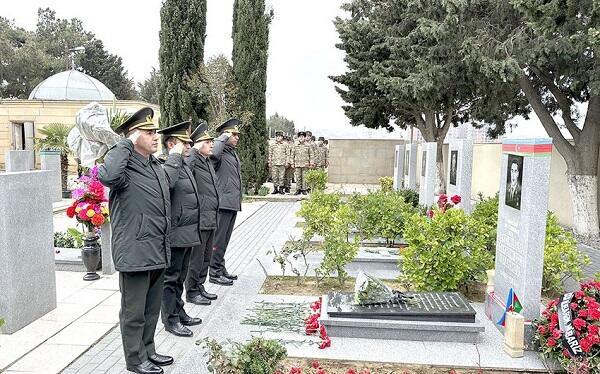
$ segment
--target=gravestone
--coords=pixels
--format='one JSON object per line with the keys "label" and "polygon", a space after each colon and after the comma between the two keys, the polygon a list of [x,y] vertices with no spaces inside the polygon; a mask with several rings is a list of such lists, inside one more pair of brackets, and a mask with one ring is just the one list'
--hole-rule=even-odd
{"label": "gravestone", "polygon": [[417,143],[411,143],[405,146],[404,168],[404,188],[410,189],[415,191],[417,190],[416,186],[417,174],[416,176],[417,158]]}
{"label": "gravestone", "polygon": [[376,339],[426,341],[445,341],[454,342],[477,343],[479,338],[479,334],[485,330],[484,325],[476,319],[476,312],[462,295],[455,293],[414,293],[415,303],[393,303],[365,306],[356,305],[353,293],[334,292],[323,296],[323,306],[320,321],[325,327],[329,336]]}
{"label": "gravestone", "polygon": [[469,213],[471,212],[471,192],[472,174],[473,152],[473,144],[471,140],[461,139],[451,140],[449,146],[449,155],[447,185],[447,196],[460,195],[462,200],[458,207]]}
{"label": "gravestone", "polygon": [[40,152],[40,161],[42,170],[47,170],[51,171],[51,176],[50,195],[52,202],[58,202],[62,201],[62,191],[61,168],[61,158],[60,151],[46,150]]}
{"label": "gravestone", "polygon": [[29,150],[6,150],[5,153],[5,166],[6,172],[17,172],[28,171],[32,169],[31,164],[31,159],[33,156],[33,152]]}
{"label": "gravestone", "polygon": [[[107,222],[102,225],[101,230],[100,242],[101,248],[102,272],[107,275],[114,274],[115,270],[114,264],[112,256],[112,245],[111,247],[112,234],[110,226],[110,222]],[[105,187],[105,196],[109,197],[109,188]]]}
{"label": "gravestone", "polygon": [[5,319],[6,324],[1,328],[3,332],[11,334],[56,308],[56,287],[54,261],[52,202],[47,197],[51,182],[51,171],[29,171],[25,172],[0,174],[0,246],[0,318]]}
{"label": "gravestone", "polygon": [[[504,139],[502,147],[502,153],[497,235],[495,269],[495,290],[486,295],[486,312],[495,324],[503,314],[509,290],[513,289],[523,308],[521,313],[527,322],[539,317],[544,253],[545,233],[548,204],[550,171],[552,147],[552,138],[542,139]],[[526,342],[531,335],[531,329],[526,327]],[[496,324],[499,329],[503,328]]]}
{"label": "gravestone", "polygon": [[422,154],[420,175],[419,202],[420,205],[431,206],[434,202],[435,187],[436,181],[437,157],[437,143],[435,142],[422,143],[423,150]]}
{"label": "gravestone", "polygon": [[393,190],[398,191],[404,187],[403,179],[404,175],[404,169],[405,161],[404,163],[405,155],[405,145],[395,145],[395,161],[394,165],[393,186]]}

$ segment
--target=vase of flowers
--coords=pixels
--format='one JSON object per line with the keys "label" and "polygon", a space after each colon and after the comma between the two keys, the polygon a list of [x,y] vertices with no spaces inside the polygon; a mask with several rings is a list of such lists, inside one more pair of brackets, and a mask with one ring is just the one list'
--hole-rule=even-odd
{"label": "vase of flowers", "polygon": [[88,273],[83,278],[88,281],[99,279],[99,276],[96,272],[101,260],[101,250],[98,241],[101,231],[101,227],[109,218],[109,214],[104,186],[99,181],[97,178],[98,169],[95,165],[90,171],[88,175],[82,175],[76,182],[77,186],[72,192],[73,204],[67,208],[66,213],[68,217],[76,219],[78,223],[82,228],[84,237],[81,257]]}

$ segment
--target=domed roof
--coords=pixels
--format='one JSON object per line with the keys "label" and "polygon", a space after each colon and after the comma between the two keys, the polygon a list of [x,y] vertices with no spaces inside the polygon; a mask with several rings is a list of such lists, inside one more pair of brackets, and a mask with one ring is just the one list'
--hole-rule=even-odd
{"label": "domed roof", "polygon": [[89,101],[112,100],[116,97],[103,83],[92,77],[76,70],[68,70],[53,75],[43,81],[33,89],[29,96],[29,100],[78,100]]}

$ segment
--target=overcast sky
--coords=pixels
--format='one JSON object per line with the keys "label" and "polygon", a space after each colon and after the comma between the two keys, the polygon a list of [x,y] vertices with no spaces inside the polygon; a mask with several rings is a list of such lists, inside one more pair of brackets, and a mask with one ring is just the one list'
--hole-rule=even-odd
{"label": "overcast sky", "polygon": [[[335,91],[333,82],[327,76],[341,74],[345,69],[342,52],[335,48],[338,37],[332,22],[335,17],[343,14],[339,7],[345,0],[267,0],[267,4],[274,9],[275,17],[271,25],[268,67],[267,102],[267,117],[277,112],[294,121],[298,129],[312,130],[314,134],[329,137],[401,137],[398,132],[388,135],[386,131],[376,131],[351,127],[341,108],[343,102]],[[82,20],[85,29],[94,33],[103,41],[107,50],[122,57],[124,65],[130,76],[137,82],[144,82],[153,67],[159,68],[158,60],[161,0],[107,0],[95,2],[78,0],[20,0],[16,1],[0,0],[0,15],[14,20],[17,25],[30,30],[35,29],[38,8],[49,7],[57,12],[59,18],[77,18]],[[205,48],[205,59],[221,52],[230,58],[232,49],[231,28],[233,0],[208,0],[207,33]],[[546,136],[536,118],[532,126],[520,126],[512,136]]]}

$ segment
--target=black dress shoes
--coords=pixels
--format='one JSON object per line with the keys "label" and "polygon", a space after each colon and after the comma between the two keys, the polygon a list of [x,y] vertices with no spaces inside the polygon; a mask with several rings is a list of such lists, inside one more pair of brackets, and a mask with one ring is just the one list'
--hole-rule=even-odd
{"label": "black dress shoes", "polygon": [[160,354],[156,353],[153,355],[149,356],[149,360],[155,364],[160,366],[164,366],[171,365],[174,361],[173,357]]}
{"label": "black dress shoes", "polygon": [[219,276],[210,276],[209,278],[209,282],[215,284],[225,286],[231,286],[233,285],[233,281],[227,278],[222,275],[217,275]]}
{"label": "black dress shoes", "polygon": [[[180,322],[177,322],[177,323],[165,325],[165,330],[170,333],[177,336],[184,337],[189,337],[193,336],[193,332],[185,326]],[[153,362],[159,365],[152,357],[156,356],[160,356],[162,355],[154,355],[149,358]],[[169,357],[167,356],[161,356],[164,357]]]}
{"label": "black dress shoes", "polygon": [[223,269],[222,271],[222,275],[226,278],[232,280],[237,280],[238,278],[238,276],[233,274],[229,274],[226,269]]}
{"label": "black dress shoes", "polygon": [[206,298],[202,295],[201,294],[193,297],[186,297],[186,302],[198,305],[210,305],[212,301]]}
{"label": "black dress shoes", "polygon": [[218,295],[210,293],[205,290],[203,286],[200,286],[200,294],[205,298],[209,300],[216,300],[218,297]]}
{"label": "black dress shoes", "polygon": [[163,369],[148,360],[147,360],[142,363],[138,365],[132,365],[134,366],[127,365],[126,368],[129,371],[134,372],[140,374],[161,374],[164,372]]}
{"label": "black dress shoes", "polygon": [[196,318],[185,315],[186,316],[182,318],[180,315],[180,319],[181,323],[183,326],[191,326],[198,325],[202,323],[202,319],[200,318]]}

